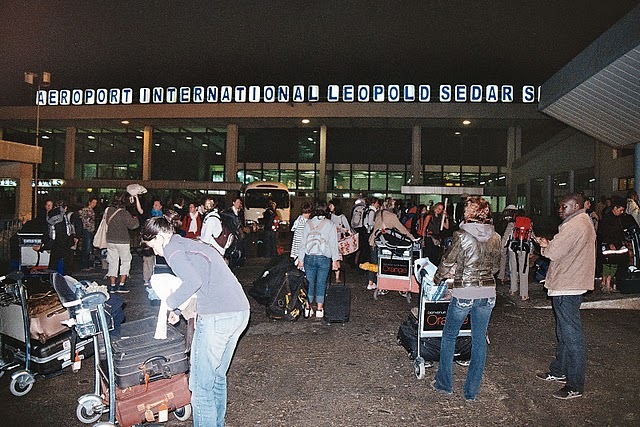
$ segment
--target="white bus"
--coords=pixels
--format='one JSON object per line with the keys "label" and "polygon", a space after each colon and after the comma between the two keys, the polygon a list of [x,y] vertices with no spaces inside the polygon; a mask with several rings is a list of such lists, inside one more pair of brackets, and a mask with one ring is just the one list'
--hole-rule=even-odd
{"label": "white bus", "polygon": [[244,201],[243,201],[245,220],[246,225],[255,230],[264,226],[262,223],[263,213],[267,207],[270,200],[276,202],[276,208],[279,219],[281,228],[288,229],[290,221],[290,195],[287,186],[282,183],[278,182],[255,181],[247,185],[244,191]]}

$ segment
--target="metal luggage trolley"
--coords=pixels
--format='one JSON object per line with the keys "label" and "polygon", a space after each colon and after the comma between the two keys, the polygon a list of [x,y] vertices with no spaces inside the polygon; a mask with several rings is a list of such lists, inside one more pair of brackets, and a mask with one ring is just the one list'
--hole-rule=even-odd
{"label": "metal luggage trolley", "polygon": [[388,291],[399,291],[407,300],[407,302],[411,303],[411,293],[419,293],[420,289],[419,284],[413,274],[414,266],[414,260],[419,256],[421,249],[421,239],[417,239],[405,247],[401,248],[391,248],[381,244],[377,245],[379,249],[377,279],[377,287],[374,291],[373,296],[376,301],[380,295],[384,295]]}
{"label": "metal luggage trolley", "polygon": [[[109,412],[109,422],[99,423],[94,426],[99,427],[115,426],[115,389],[114,368],[109,331],[110,327],[104,305],[108,298],[104,293],[99,292],[85,293],[81,283],[69,283],[64,276],[53,272],[52,279],[53,286],[57,293],[63,306],[69,310],[71,320],[79,338],[93,337],[95,374],[94,381],[94,392],[79,397],[76,413],[78,419],[83,423],[90,424],[98,421],[104,413]],[[106,377],[109,389],[109,399],[108,403],[104,401],[100,393],[102,375]],[[102,349],[106,360],[106,374],[100,366],[100,353]]]}
{"label": "metal luggage trolley", "polygon": [[[20,271],[16,271],[4,276],[0,277],[0,283],[9,282],[1,287],[0,298],[0,305],[7,307],[17,304],[21,307],[22,327],[24,333],[24,337],[14,337],[20,339],[24,339],[25,345],[25,352],[24,368],[13,373],[11,377],[10,390],[12,394],[19,397],[27,394],[32,388],[35,381],[35,375],[30,371],[31,355],[31,344],[29,324],[29,319],[27,309],[27,301],[28,297],[27,292],[22,280],[24,274]],[[6,371],[14,369],[21,365],[20,360],[14,360],[0,365],[0,377]]]}
{"label": "metal luggage trolley", "polygon": [[[425,375],[425,368],[434,366],[430,361],[426,361],[421,355],[421,339],[431,337],[442,337],[443,329],[450,300],[449,292],[442,288],[435,286],[433,282],[433,276],[438,268],[426,258],[416,260],[414,273],[421,283],[420,298],[418,318],[417,349],[417,354],[413,362],[414,371],[417,379],[424,379]],[[465,336],[471,336],[471,330],[470,317],[468,317],[461,327],[458,337]],[[424,270],[421,278],[420,276],[420,270]]]}

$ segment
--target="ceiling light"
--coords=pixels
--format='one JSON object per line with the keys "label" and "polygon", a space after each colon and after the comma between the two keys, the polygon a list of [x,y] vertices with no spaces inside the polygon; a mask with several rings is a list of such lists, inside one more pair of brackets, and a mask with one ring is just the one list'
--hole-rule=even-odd
{"label": "ceiling light", "polygon": [[220,156],[223,154],[219,151],[218,150],[215,154],[219,156]]}
{"label": "ceiling light", "polygon": [[305,124],[309,124],[310,122],[310,120],[308,119],[302,119],[302,123]]}
{"label": "ceiling light", "polygon": [[88,139],[95,139],[95,136],[91,135],[88,135]]}
{"label": "ceiling light", "polygon": [[135,153],[135,149],[130,149],[130,151],[129,149],[130,153]]}
{"label": "ceiling light", "polygon": [[204,147],[208,147],[208,144],[206,143],[202,143],[201,146]]}
{"label": "ceiling light", "polygon": [[171,150],[172,153],[176,153],[176,150],[174,149]]}
{"label": "ceiling light", "polygon": [[471,121],[469,120],[465,120],[461,123],[464,125],[470,125],[471,123]]}
{"label": "ceiling light", "polygon": [[190,136],[186,136],[186,140],[192,140],[192,137]]}
{"label": "ceiling light", "polygon": [[142,139],[144,138],[140,135],[136,135],[136,138],[138,139]]}
{"label": "ceiling light", "polygon": [[48,135],[44,135],[43,134],[42,139],[49,139],[49,136]]}
{"label": "ceiling light", "polygon": [[318,133],[318,130],[313,130],[313,133]]}
{"label": "ceiling light", "polygon": [[311,137],[308,137],[308,141],[312,142],[315,140]]}
{"label": "ceiling light", "polygon": [[92,149],[87,150],[91,153],[95,153],[95,151],[96,150]]}
{"label": "ceiling light", "polygon": [[459,131],[454,132],[455,135],[459,135],[462,133]]}
{"label": "ceiling light", "polygon": [[158,143],[153,144],[157,147],[160,147],[160,144]]}
{"label": "ceiling light", "polygon": [[128,125],[130,122],[127,120],[123,120],[122,119],[121,124]]}

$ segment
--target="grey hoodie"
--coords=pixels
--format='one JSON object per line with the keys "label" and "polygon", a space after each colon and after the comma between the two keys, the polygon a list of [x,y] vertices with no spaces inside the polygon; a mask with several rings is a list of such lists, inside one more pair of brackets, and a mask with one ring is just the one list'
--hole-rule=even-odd
{"label": "grey hoodie", "polygon": [[454,284],[451,290],[452,296],[461,299],[471,299],[495,297],[495,285],[494,274],[499,270],[501,245],[501,239],[492,224],[464,223],[454,234],[452,243],[445,253],[434,278],[437,284],[444,279],[455,265]]}

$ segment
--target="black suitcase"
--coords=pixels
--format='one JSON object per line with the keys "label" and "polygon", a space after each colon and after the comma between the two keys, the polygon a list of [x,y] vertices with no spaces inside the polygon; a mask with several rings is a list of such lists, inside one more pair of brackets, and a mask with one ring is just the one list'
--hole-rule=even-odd
{"label": "black suitcase", "polygon": [[[327,323],[344,323],[349,322],[351,305],[351,289],[345,285],[332,285],[327,288],[325,296],[324,308],[324,321]],[[330,272],[331,275],[334,272]]]}
{"label": "black suitcase", "polygon": [[177,374],[187,372],[189,368],[189,363],[186,352],[186,339],[174,326],[167,325],[167,339],[162,340],[154,339],[157,317],[151,317],[139,320],[122,323],[120,338],[112,342],[115,373],[115,380],[118,387],[123,388],[143,384],[147,381],[162,378],[167,378]]}
{"label": "black suitcase", "polygon": [[[403,346],[407,351],[412,361],[417,355],[417,348],[418,324],[416,319],[411,314],[408,319],[401,324],[397,335],[398,344]],[[424,337],[420,339],[420,356],[427,361],[438,361],[440,357],[441,337]],[[456,342],[456,347],[454,355],[454,360],[466,361],[470,360],[471,354],[471,336],[458,336]]]}
{"label": "black suitcase", "polygon": [[[30,371],[34,373],[49,376],[54,374],[61,373],[64,369],[73,364],[76,354],[72,354],[71,335],[72,331],[67,331],[50,339],[44,343],[37,340],[31,340],[30,360]],[[2,335],[2,356],[7,361],[17,360],[24,363],[25,359],[25,345],[23,341],[4,335]],[[81,360],[91,357],[94,353],[93,338],[92,337],[82,340],[78,340],[75,350],[78,354]]]}
{"label": "black suitcase", "polygon": [[640,293],[640,271],[636,271],[634,272],[626,272],[621,280],[619,280],[617,284],[617,288],[621,293],[626,294],[631,294]]}

